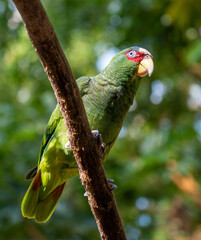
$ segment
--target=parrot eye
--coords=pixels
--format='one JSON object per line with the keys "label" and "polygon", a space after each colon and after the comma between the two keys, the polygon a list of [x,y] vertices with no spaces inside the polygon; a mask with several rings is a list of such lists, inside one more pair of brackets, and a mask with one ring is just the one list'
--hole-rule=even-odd
{"label": "parrot eye", "polygon": [[131,58],[132,58],[136,57],[137,53],[136,55],[136,51],[132,50],[129,52],[128,52],[127,56]]}

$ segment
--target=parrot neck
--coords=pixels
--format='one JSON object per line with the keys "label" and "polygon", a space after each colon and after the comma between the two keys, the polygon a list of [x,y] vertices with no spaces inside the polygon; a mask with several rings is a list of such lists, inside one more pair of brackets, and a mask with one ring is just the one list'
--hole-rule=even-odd
{"label": "parrot neck", "polygon": [[98,75],[99,83],[101,85],[105,85],[104,90],[105,94],[108,91],[107,95],[108,93],[111,97],[112,92],[114,96],[118,95],[118,98],[115,100],[119,103],[117,104],[124,103],[128,105],[128,108],[133,102],[133,100],[136,94],[139,84],[141,78],[136,75],[133,75],[133,72],[121,73],[116,75],[110,71],[104,71]]}
{"label": "parrot neck", "polygon": [[[111,70],[111,68],[105,68],[102,73],[98,74],[109,81],[110,83],[118,85],[122,85],[129,84],[131,82],[133,82],[134,70],[135,69],[130,68],[126,71],[121,71],[121,68],[119,67],[120,68],[115,71]],[[117,68],[118,68],[118,66],[114,67]]]}
{"label": "parrot neck", "polygon": [[[110,117],[118,122],[119,120],[123,125],[123,120],[121,119],[124,119],[129,109],[132,104],[138,88],[140,80],[140,78],[135,75],[131,77],[123,75],[120,79],[119,75],[114,78],[114,76],[109,76],[107,75],[103,72],[96,76],[93,82],[95,87],[94,88],[94,95],[98,94],[97,95],[97,99],[99,99],[99,104],[95,107],[103,109],[101,110],[107,112],[108,116],[112,116]],[[93,104],[96,105],[96,103]]]}

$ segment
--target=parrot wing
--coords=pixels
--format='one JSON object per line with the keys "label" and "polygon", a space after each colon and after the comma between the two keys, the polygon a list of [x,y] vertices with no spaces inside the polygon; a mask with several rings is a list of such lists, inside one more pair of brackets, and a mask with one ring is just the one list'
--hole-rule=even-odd
{"label": "parrot wing", "polygon": [[[52,136],[60,120],[63,119],[63,116],[61,112],[59,104],[57,104],[55,109],[52,114],[47,125],[47,127],[43,136],[42,142],[39,154],[38,164],[40,163],[43,153],[44,150]],[[90,77],[84,76],[85,77],[81,77],[76,80],[82,97],[88,92],[89,86],[91,79]],[[29,170],[32,171],[33,169]]]}
{"label": "parrot wing", "polygon": [[[43,136],[41,145],[39,153],[38,164],[38,166],[40,162],[45,148],[50,140],[56,128],[59,121],[63,118],[62,114],[60,110],[59,104],[57,104],[55,109],[52,114],[47,125],[45,132]],[[25,177],[26,181],[27,180],[34,178],[37,172],[38,167],[37,166],[29,170]]]}
{"label": "parrot wing", "polygon": [[[42,142],[39,154],[38,162],[38,166],[40,162],[45,148],[50,140],[57,126],[59,121],[63,118],[59,105],[60,104],[57,104],[55,109],[52,114],[47,125],[45,132],[42,139]],[[88,93],[91,78],[86,76],[85,76],[78,78],[76,81],[82,97],[86,94]],[[28,171],[27,175],[25,177],[26,181],[27,180],[34,178],[37,172],[37,166]]]}
{"label": "parrot wing", "polygon": [[[42,175],[41,170],[35,167],[30,170],[26,176],[26,179],[30,179],[34,178],[31,184],[24,197],[21,208],[23,216],[30,218],[35,218],[37,222],[43,222],[47,221],[52,214],[58,202],[62,192],[65,185],[65,182],[59,185],[43,199],[40,199],[40,195],[42,184],[41,179]],[[59,123],[63,118],[59,105],[58,103],[51,116],[44,134],[43,137],[38,160],[38,166],[42,159],[43,154],[48,144],[51,140],[56,129]],[[88,93],[89,86],[91,78],[87,77],[82,77],[77,80],[78,86],[80,90],[81,95],[83,96]],[[43,171],[43,177],[46,176]]]}
{"label": "parrot wing", "polygon": [[40,163],[43,153],[44,150],[51,138],[59,122],[63,117],[63,116],[60,109],[59,104],[57,104],[55,109],[52,114],[47,125],[45,132],[43,136],[42,142],[39,154],[38,164]]}

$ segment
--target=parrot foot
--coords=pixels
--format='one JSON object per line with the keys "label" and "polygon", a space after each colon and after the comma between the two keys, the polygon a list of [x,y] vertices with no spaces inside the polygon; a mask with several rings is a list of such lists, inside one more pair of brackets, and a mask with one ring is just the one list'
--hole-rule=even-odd
{"label": "parrot foot", "polygon": [[[101,134],[100,135],[98,130],[92,130],[92,134],[97,140],[101,142],[102,141]],[[71,148],[71,145],[69,140],[65,145],[66,150],[67,149]],[[102,143],[101,146],[101,151],[104,152],[105,151],[105,147],[106,147],[105,143]]]}
{"label": "parrot foot", "polygon": [[[99,134],[98,130],[93,130],[92,133],[95,138],[96,138],[100,135]],[[69,140],[65,145],[66,150],[67,149],[71,148],[71,145]]]}
{"label": "parrot foot", "polygon": [[113,184],[114,182],[114,180],[112,179],[108,179],[110,190],[112,191],[117,189],[117,185]]}
{"label": "parrot foot", "polygon": [[[99,134],[100,135],[98,130],[94,130],[93,129],[92,134],[95,138],[98,138]],[[66,150],[67,149],[71,148],[71,145],[69,140],[65,145]]]}
{"label": "parrot foot", "polygon": [[[117,185],[113,184],[114,182],[114,180],[112,179],[108,179],[109,187],[111,191],[113,191],[117,189]],[[88,195],[86,191],[84,194],[84,197],[88,197]]]}
{"label": "parrot foot", "polygon": [[66,150],[67,149],[71,148],[71,145],[69,140],[65,145]]}
{"label": "parrot foot", "polygon": [[106,145],[106,144],[102,142],[102,140],[101,133],[100,135],[98,130],[92,130],[93,137],[94,136],[97,140],[97,141],[101,143],[101,147],[100,148],[102,153],[104,153]]}
{"label": "parrot foot", "polygon": [[101,149],[102,153],[104,153],[106,146],[106,144],[104,143],[101,144]]}
{"label": "parrot foot", "polygon": [[99,131],[97,130],[92,130],[92,134],[96,139],[99,135]]}

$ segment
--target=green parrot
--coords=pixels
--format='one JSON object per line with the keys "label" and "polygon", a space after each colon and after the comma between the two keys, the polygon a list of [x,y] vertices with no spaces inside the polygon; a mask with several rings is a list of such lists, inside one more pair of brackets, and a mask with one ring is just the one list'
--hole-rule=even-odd
{"label": "green parrot", "polygon": [[[83,100],[84,105],[91,129],[96,130],[101,134],[105,147],[103,160],[105,160],[121,129],[126,115],[129,109],[132,104],[138,88],[139,84],[141,78],[147,75],[151,75],[154,67],[152,55],[145,49],[138,47],[132,47],[124,50],[115,55],[107,67],[99,74],[93,77],[84,76],[76,80]],[[67,132],[66,127],[59,105],[57,105],[50,118],[43,138],[38,161],[38,166],[30,171],[26,178],[29,179],[33,178],[32,182],[29,187],[23,199],[21,207],[22,215],[28,218],[34,218],[38,222],[45,222],[50,218],[54,211],[59,200],[67,180],[79,174],[77,165],[67,137]]]}

